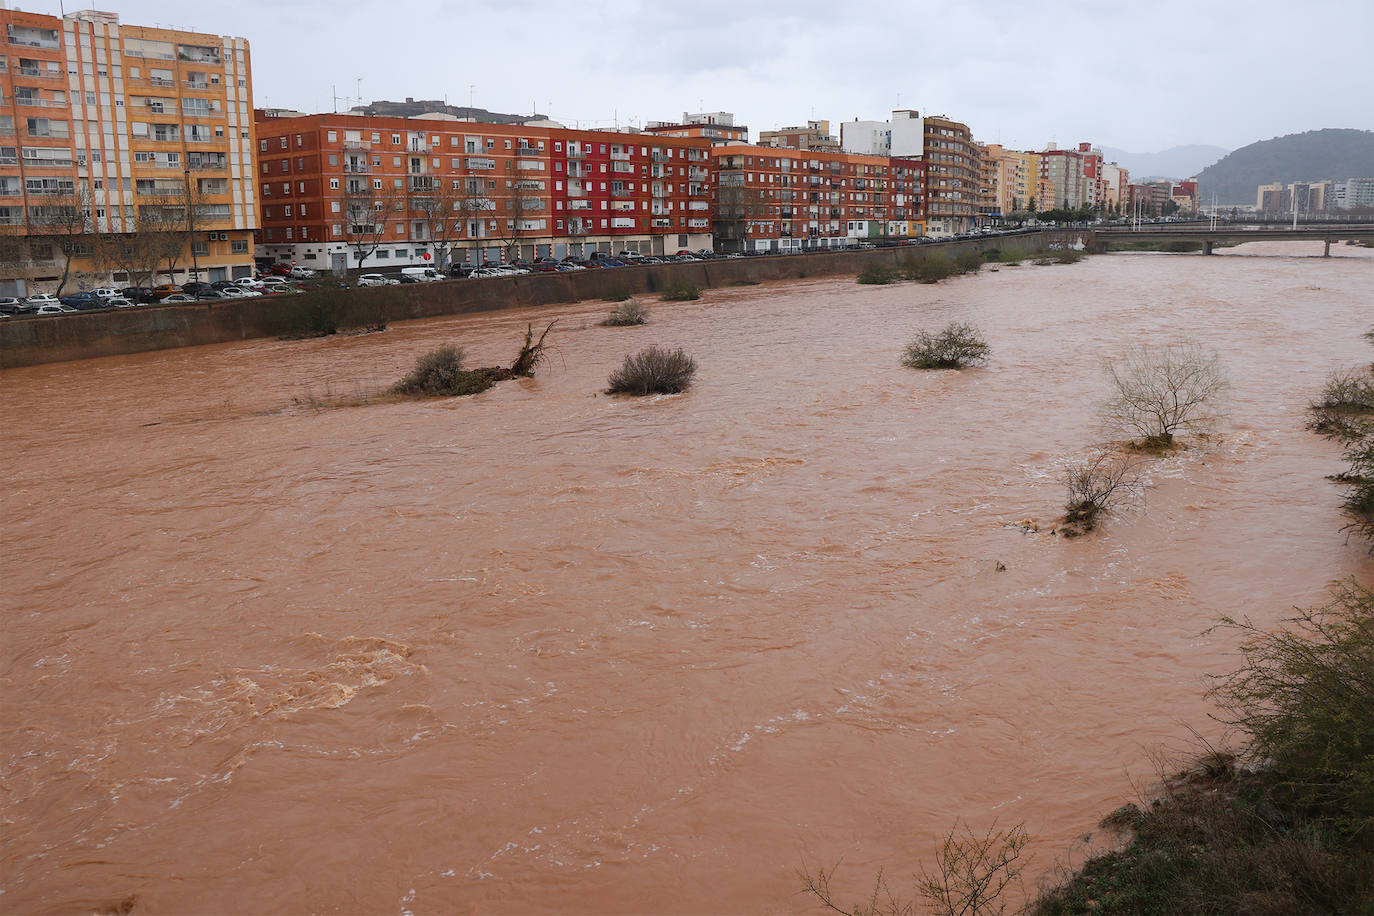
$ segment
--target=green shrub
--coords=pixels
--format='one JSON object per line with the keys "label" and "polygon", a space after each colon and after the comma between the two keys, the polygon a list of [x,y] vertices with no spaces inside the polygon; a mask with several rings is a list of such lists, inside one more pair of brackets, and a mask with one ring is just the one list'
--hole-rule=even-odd
{"label": "green shrub", "polygon": [[696,286],[692,284],[682,284],[670,287],[664,290],[660,297],[664,301],[687,301],[700,299],[700,289]]}
{"label": "green shrub", "polygon": [[943,252],[937,252],[908,259],[904,265],[905,274],[908,279],[915,280],[926,283],[935,283],[954,275],[959,269],[951,258]]}
{"label": "green shrub", "polygon": [[874,264],[865,267],[858,275],[857,280],[858,284],[875,285],[887,285],[893,283],[897,278],[895,271],[887,266]]}
{"label": "green shrub", "polygon": [[649,312],[638,302],[634,300],[628,300],[612,312],[601,324],[605,326],[613,326],[617,327],[642,325],[646,323]]}
{"label": "green shrub", "polygon": [[1374,913],[1374,715],[1374,593],[1353,581],[1339,588],[1328,605],[1305,611],[1278,631],[1228,619],[1223,625],[1240,631],[1244,638],[1241,668],[1218,682],[1211,695],[1222,702],[1225,720],[1247,742],[1238,754],[1208,746],[1182,771],[1164,777],[1161,789],[1144,810],[1133,805],[1114,812],[1102,825],[1128,832],[1127,846],[1095,857],[1028,907],[1034,914],[1239,913]]}
{"label": "green shrub", "polygon": [[464,371],[463,364],[465,353],[459,346],[447,345],[421,355],[412,370],[392,388],[395,393],[416,396],[447,396],[476,393],[489,387],[494,382],[478,373]]}
{"label": "green shrub", "polygon": [[607,393],[622,393],[640,396],[658,393],[676,393],[686,390],[692,382],[696,369],[696,362],[681,349],[669,350],[652,346],[638,354],[626,358],[621,368],[613,372],[609,378]]}
{"label": "green shrub", "polygon": [[937,333],[921,331],[905,349],[901,361],[904,366],[922,369],[958,369],[986,362],[991,349],[975,326],[964,323],[951,323]]}
{"label": "green shrub", "polygon": [[959,273],[977,273],[983,264],[983,257],[979,252],[970,250],[960,253],[955,259],[955,264]]}

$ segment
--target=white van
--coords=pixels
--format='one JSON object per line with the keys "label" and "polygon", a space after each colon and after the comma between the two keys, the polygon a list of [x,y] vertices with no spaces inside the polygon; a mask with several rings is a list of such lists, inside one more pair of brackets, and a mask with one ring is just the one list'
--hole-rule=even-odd
{"label": "white van", "polygon": [[406,267],[401,270],[402,275],[411,277],[418,282],[434,282],[447,279],[445,275],[438,272],[433,268],[427,267]]}

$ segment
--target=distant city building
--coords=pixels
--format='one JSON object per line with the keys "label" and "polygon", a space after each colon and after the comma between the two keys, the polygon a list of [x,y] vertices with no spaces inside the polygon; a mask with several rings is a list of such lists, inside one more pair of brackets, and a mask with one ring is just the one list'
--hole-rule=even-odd
{"label": "distant city building", "polygon": [[771,131],[761,131],[758,145],[763,146],[808,150],[840,151],[841,147],[840,141],[830,133],[830,122],[826,120],[808,121],[805,127],[786,127]]}
{"label": "distant city building", "polygon": [[714,213],[715,234],[724,249],[732,251],[795,251],[841,247],[859,242],[906,238],[921,235],[921,161],[916,159],[903,159],[828,151],[806,151],[751,145],[715,146],[711,152],[716,164],[717,180]]}
{"label": "distant city building", "polygon": [[259,223],[251,177],[255,168],[250,53],[246,39],[122,24],[116,14],[89,10],[56,17],[0,8],[0,24],[8,41],[0,63],[0,240],[3,244],[0,296],[52,291],[67,277],[80,276],[82,285],[128,284],[158,277],[173,281],[226,279],[252,275],[252,231]]}
{"label": "distant city building", "polygon": [[271,119],[261,113],[258,126],[259,186],[264,220],[258,246],[261,256],[329,270],[398,268],[409,265],[463,263],[633,250],[646,254],[712,247],[710,209],[712,177],[709,140],[705,138],[459,121],[441,117],[391,118],[333,114]]}
{"label": "distant city building", "polygon": [[1333,183],[1332,192],[1332,206],[1337,209],[1352,209],[1360,207],[1374,207],[1374,177],[1360,177],[1343,179]]}
{"label": "distant city building", "polygon": [[710,140],[714,145],[733,142],[748,142],[749,130],[747,126],[734,124],[734,115],[729,112],[706,112],[704,113],[684,113],[681,122],[650,122],[644,127],[645,132],[659,135],[684,138],[702,138]]}
{"label": "distant city building", "polygon": [[1261,214],[1276,214],[1283,211],[1284,189],[1282,183],[1259,185],[1255,207],[1257,212]]}
{"label": "distant city building", "polygon": [[499,113],[476,107],[451,105],[444,100],[418,100],[408,97],[402,102],[376,100],[364,105],[354,106],[345,113],[354,115],[409,118],[429,114],[446,114],[458,119],[484,123],[521,124],[544,119],[538,114],[523,115]]}

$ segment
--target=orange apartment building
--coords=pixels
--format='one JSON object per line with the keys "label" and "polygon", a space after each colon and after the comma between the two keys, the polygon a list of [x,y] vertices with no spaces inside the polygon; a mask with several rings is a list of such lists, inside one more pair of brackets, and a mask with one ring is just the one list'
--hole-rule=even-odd
{"label": "orange apartment building", "polygon": [[334,271],[397,268],[410,265],[497,262],[525,258],[633,250],[648,254],[711,247],[709,142],[708,138],[467,121],[443,114],[403,118],[335,114],[273,115],[257,112],[258,191],[263,211],[258,256]]}
{"label": "orange apartment building", "polygon": [[[0,232],[7,236],[7,256],[0,265],[0,295],[22,295],[54,291],[64,274],[85,286],[131,282],[129,275],[95,254],[99,238],[137,232],[155,217],[163,228],[182,225],[187,240],[169,275],[164,258],[159,279],[225,279],[252,274],[252,236],[258,217],[251,177],[253,162],[251,59],[247,40],[202,33],[121,25],[116,14],[89,10],[58,17],[0,9],[5,46],[0,51]],[[78,216],[67,232],[84,233],[81,241],[67,246],[70,258],[51,242],[54,224],[65,214]]]}
{"label": "orange apartment building", "polygon": [[714,221],[716,236],[726,251],[790,251],[847,246],[860,241],[906,238],[920,233],[921,161],[841,152],[805,151],[786,148],[737,144],[712,148],[717,174]]}

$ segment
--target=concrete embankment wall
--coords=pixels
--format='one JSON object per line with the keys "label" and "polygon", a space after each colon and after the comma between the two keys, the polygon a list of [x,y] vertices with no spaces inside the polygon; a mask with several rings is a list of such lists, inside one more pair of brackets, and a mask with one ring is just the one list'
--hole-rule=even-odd
{"label": "concrete embankment wall", "polygon": [[739,283],[854,274],[871,265],[898,267],[909,259],[938,251],[955,258],[964,251],[1003,250],[1033,254],[1082,239],[1083,233],[1040,233],[908,247],[715,260],[584,271],[362,289],[318,290],[294,296],[211,301],[39,317],[13,317],[0,320],[0,369],[248,339],[310,333],[325,326],[350,327],[438,316],[601,299],[617,294],[653,294],[675,286],[724,287]]}

